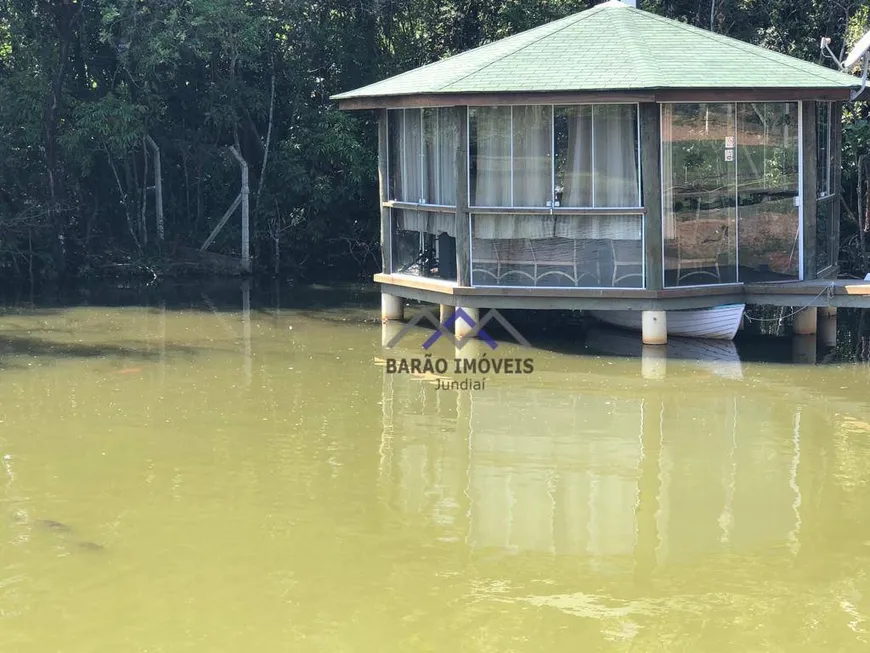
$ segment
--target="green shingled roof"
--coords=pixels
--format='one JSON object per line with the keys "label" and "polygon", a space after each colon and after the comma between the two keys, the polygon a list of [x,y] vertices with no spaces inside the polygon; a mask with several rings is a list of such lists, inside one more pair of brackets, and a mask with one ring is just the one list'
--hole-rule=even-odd
{"label": "green shingled roof", "polygon": [[334,96],[336,100],[429,94],[506,92],[631,91],[677,88],[847,88],[860,86],[860,80],[853,76],[630,7],[616,0],[612,0],[594,8],[361,88]]}

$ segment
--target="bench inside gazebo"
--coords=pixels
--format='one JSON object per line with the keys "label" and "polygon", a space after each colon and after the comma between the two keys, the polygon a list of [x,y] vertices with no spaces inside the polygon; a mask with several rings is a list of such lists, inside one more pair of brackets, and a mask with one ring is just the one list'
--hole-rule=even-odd
{"label": "bench inside gazebo", "polygon": [[[374,278],[382,286],[384,319],[401,317],[402,297],[464,308],[584,309],[655,312],[666,326],[666,312],[747,302],[747,285],[811,282],[837,278],[842,103],[862,84],[859,78],[658,16],[615,0],[592,9],[335,97],[344,109],[375,109],[378,113],[383,272]],[[662,341],[662,334],[650,333],[645,341]]]}

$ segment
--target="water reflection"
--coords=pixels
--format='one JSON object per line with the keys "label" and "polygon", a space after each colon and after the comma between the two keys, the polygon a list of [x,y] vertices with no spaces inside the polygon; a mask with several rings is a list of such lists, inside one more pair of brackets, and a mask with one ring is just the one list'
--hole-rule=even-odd
{"label": "water reflection", "polygon": [[[575,374],[538,373],[535,380],[519,383],[501,379],[477,393],[436,390],[428,380],[383,374],[383,432],[380,448],[380,475],[394,503],[408,513],[425,513],[446,540],[464,542],[473,549],[583,556],[599,567],[637,565],[646,573],[661,565],[690,563],[708,556],[744,554],[781,546],[798,555],[806,506],[801,487],[810,483],[818,461],[807,463],[803,432],[809,427],[819,447],[850,413],[854,418],[869,406],[842,401],[846,414],[831,414],[800,401],[783,401],[777,388],[756,387],[766,381],[753,377],[749,385],[731,383],[741,377],[739,360],[678,367],[665,383],[650,384],[645,374],[603,382],[612,360],[600,359],[598,369]],[[723,379],[706,388],[715,372]],[[801,478],[805,465],[813,470]]]}

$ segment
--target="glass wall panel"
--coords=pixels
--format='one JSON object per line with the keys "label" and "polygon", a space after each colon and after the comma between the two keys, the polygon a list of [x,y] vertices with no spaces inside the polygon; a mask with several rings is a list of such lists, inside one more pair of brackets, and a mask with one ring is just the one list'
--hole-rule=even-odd
{"label": "glass wall panel", "polygon": [[637,106],[615,104],[611,105],[556,106],[554,116],[556,158],[555,156],[556,197],[557,205],[567,207],[600,207],[604,208],[635,207],[641,205],[639,187]]}
{"label": "glass wall panel", "polygon": [[593,105],[593,207],[635,207],[641,204],[639,191],[637,125],[637,105],[612,105]]}
{"label": "glass wall panel", "polygon": [[425,183],[424,203],[443,205],[456,205],[456,150],[458,142],[459,127],[457,112],[451,108],[428,108],[423,110],[424,148],[424,165],[423,176]]}
{"label": "glass wall panel", "polygon": [[393,209],[391,213],[392,219],[392,272],[396,273],[456,280],[455,214]]}
{"label": "glass wall panel", "polygon": [[744,282],[798,279],[800,262],[799,209],[795,199],[799,194],[798,140],[798,103],[737,103],[737,170],[739,218],[739,281]]}
{"label": "glass wall panel", "polygon": [[556,206],[579,207],[592,207],[593,166],[592,131],[592,106],[588,105],[556,107],[554,116],[555,136],[555,177],[556,181],[555,198]]}
{"label": "glass wall panel", "polygon": [[389,197],[393,200],[419,203],[422,198],[422,118],[420,109],[388,110],[388,129],[389,185]]}
{"label": "glass wall panel", "polygon": [[818,102],[816,106],[817,110],[817,185],[818,197],[825,197],[831,193],[830,179],[831,135],[831,126],[830,122],[831,112],[831,102]]}
{"label": "glass wall panel", "polygon": [[576,216],[554,215],[479,215],[472,216],[472,284],[477,285],[560,287],[643,287],[642,215],[588,215]]}
{"label": "glass wall panel", "polygon": [[471,107],[469,111],[469,157],[470,179],[470,204],[478,206],[511,206],[511,107]]}
{"label": "glass wall panel", "polygon": [[552,122],[552,106],[516,106],[512,108],[513,150],[513,206],[522,207],[541,207],[552,206],[552,176],[551,163],[553,136],[551,132]]}
{"label": "glass wall panel", "polygon": [[735,197],[735,106],[729,103],[705,104],[662,104],[662,161],[664,264],[666,286],[697,285],[736,282],[737,236]]}
{"label": "glass wall panel", "polygon": [[825,200],[819,200],[817,204],[816,222],[816,257],[817,271],[821,271],[832,264],[832,260],[831,256],[832,250],[831,238],[833,226],[832,222],[833,204],[835,198],[831,197]]}

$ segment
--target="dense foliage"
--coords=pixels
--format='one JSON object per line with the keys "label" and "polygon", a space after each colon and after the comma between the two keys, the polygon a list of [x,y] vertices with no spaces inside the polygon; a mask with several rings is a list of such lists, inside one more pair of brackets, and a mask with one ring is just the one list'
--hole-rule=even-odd
{"label": "dense foliage", "polygon": [[[377,263],[376,143],[373,115],[341,113],[327,97],[591,6],[596,0],[61,0],[0,0],[0,275],[70,276],[95,271],[109,263],[172,262],[178,243],[198,247],[239,192],[239,167],[228,146],[236,145],[250,165],[254,256],[258,270],[321,278],[360,274]],[[836,53],[854,42],[867,26],[867,0],[640,0],[644,9],[819,62],[819,36],[831,35]],[[844,237],[858,234],[856,190],[858,157],[870,147],[868,117],[860,104],[847,113],[844,183],[855,213],[844,212]],[[157,242],[154,206],[154,158],[149,139],[161,150],[166,238]],[[221,233],[213,248],[229,253],[238,252],[238,218]]]}

